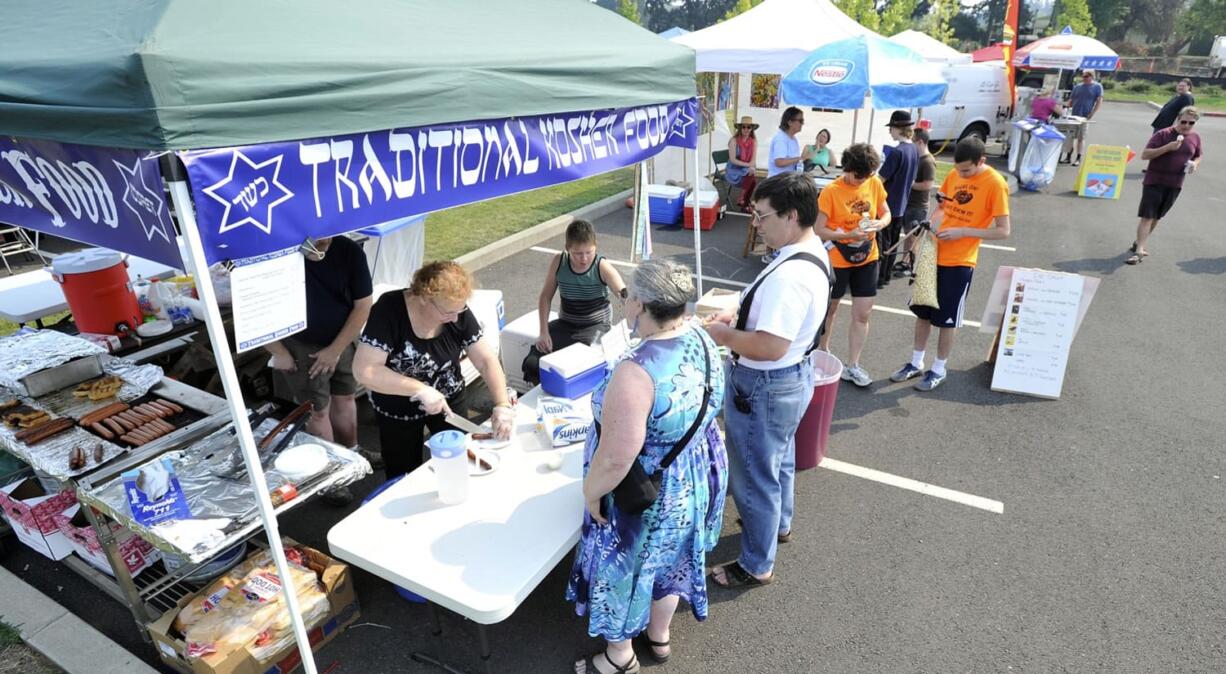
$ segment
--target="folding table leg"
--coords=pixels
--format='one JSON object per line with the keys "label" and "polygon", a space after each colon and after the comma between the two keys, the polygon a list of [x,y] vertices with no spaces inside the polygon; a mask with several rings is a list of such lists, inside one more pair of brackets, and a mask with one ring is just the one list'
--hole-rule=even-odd
{"label": "folding table leg", "polygon": [[486,674],[493,674],[490,666],[491,652],[486,627],[484,624],[476,623],[480,650],[480,655],[483,663],[483,667]]}
{"label": "folding table leg", "polygon": [[[436,657],[430,655],[422,651],[415,651],[409,656],[415,661],[437,667],[450,674],[468,674],[462,670],[458,669]],[[427,602],[434,628],[432,634],[435,638],[437,652],[441,655],[442,651],[442,625],[437,606],[432,602]],[[484,648],[483,653],[488,652],[488,648]]]}

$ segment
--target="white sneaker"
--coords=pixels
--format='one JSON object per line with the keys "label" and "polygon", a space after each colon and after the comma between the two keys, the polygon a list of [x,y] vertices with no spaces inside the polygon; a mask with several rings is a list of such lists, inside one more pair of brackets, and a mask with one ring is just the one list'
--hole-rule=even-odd
{"label": "white sneaker", "polygon": [[853,364],[845,367],[840,378],[845,381],[849,381],[858,387],[865,388],[871,385],[873,380],[869,374],[861,367],[857,364]]}

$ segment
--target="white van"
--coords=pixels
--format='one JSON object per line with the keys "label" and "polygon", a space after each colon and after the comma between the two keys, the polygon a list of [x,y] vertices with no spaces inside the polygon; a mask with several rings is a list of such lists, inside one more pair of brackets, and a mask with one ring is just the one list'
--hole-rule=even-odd
{"label": "white van", "polygon": [[930,136],[932,140],[959,140],[968,136],[976,136],[985,141],[1007,132],[1011,103],[1006,71],[1001,61],[980,63],[947,65],[942,70],[949,87],[943,104],[923,108],[920,116],[932,121]]}

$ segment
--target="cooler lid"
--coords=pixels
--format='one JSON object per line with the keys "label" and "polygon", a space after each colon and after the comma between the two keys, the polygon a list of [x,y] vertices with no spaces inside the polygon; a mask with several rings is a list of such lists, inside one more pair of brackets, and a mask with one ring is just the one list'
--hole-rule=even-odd
{"label": "cooler lid", "polygon": [[648,193],[649,197],[656,197],[668,199],[673,199],[678,198],[685,194],[685,188],[677,186],[663,185],[657,185],[653,184],[648,186]]}
{"label": "cooler lid", "polygon": [[[700,208],[711,208],[718,204],[718,192],[713,190],[711,191],[703,190],[698,193]],[[694,203],[694,195],[690,194],[686,198],[684,202],[686,206],[692,207]]]}
{"label": "cooler lid", "polygon": [[566,379],[572,378],[599,366],[604,366],[606,361],[601,351],[591,346],[579,342],[562,349],[546,355],[540,358],[540,369],[554,372]]}
{"label": "cooler lid", "polygon": [[110,268],[123,263],[123,257],[119,252],[105,248],[88,248],[76,252],[60,255],[53,259],[51,265],[53,271],[60,275],[88,273]]}

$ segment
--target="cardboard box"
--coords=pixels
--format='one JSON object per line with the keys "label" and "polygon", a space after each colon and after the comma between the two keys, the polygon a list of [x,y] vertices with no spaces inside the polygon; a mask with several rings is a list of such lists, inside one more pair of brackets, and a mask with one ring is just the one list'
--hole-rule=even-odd
{"label": "cardboard box", "polygon": [[57,516],[76,503],[75,492],[65,490],[57,494],[48,494],[36,478],[29,477],[0,488],[0,506],[3,510],[4,516],[20,540],[29,547],[54,560],[60,560],[72,553],[73,549],[59,526]]}
{"label": "cardboard box", "polygon": [[713,288],[704,294],[697,302],[695,306],[695,314],[702,318],[719,313],[727,309],[734,309],[739,306],[740,292],[718,288]]}
{"label": "cardboard box", "polygon": [[[297,670],[302,662],[295,642],[270,658],[258,660],[244,648],[225,653],[215,653],[191,660],[186,657],[187,643],[172,625],[179,612],[197,595],[189,595],[180,600],[178,605],[149,626],[149,634],[157,648],[162,661],[176,670],[196,674],[288,674]],[[316,625],[308,625],[308,638],[315,652],[333,639],[361,615],[349,567],[318,551],[285,538],[284,545],[298,545],[306,550],[312,560],[323,565],[324,569],[320,576],[326,590],[331,611]]]}
{"label": "cardboard box", "polygon": [[[95,531],[79,504],[72,506],[57,516],[57,521],[74,552],[87,562],[104,573],[114,576],[114,572]],[[108,519],[104,519],[104,526],[109,526],[120,555],[123,559],[130,575],[134,577],[161,559],[161,552],[135,533]]]}

